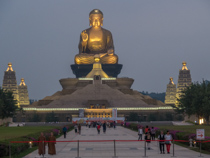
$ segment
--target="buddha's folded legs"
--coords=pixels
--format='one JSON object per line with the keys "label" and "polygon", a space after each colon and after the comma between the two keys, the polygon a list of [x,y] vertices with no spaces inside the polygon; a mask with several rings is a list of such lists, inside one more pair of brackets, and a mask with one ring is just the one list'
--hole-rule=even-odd
{"label": "buddha's folded legs", "polygon": [[[81,54],[77,54],[75,57],[75,63],[78,64],[93,64],[95,62],[94,58],[94,54],[88,54],[85,53]],[[106,55],[100,58],[100,60],[101,64],[116,64],[118,61],[118,56],[114,54],[115,55]]]}
{"label": "buddha's folded legs", "polygon": [[95,60],[94,59],[94,54],[88,54],[84,53],[82,54],[77,54],[75,57],[75,64],[93,64]]}
{"label": "buddha's folded legs", "polygon": [[114,64],[118,63],[118,56],[114,54],[112,55],[106,55],[100,59],[101,64]]}

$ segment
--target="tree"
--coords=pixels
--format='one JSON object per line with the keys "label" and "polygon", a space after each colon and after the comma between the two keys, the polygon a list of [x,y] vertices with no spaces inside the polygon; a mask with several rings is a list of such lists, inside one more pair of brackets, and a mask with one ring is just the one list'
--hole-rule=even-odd
{"label": "tree", "polygon": [[0,86],[0,118],[3,119],[11,117],[13,117],[16,113],[19,108],[18,107],[16,104],[18,103],[16,102],[18,101],[14,100],[14,97],[12,91],[8,91],[3,89]]}
{"label": "tree", "polygon": [[180,99],[178,99],[178,106],[176,109],[177,112],[187,114],[188,116],[195,115],[199,118],[202,117],[204,117],[209,125],[210,107],[210,84],[204,81],[201,83],[194,83],[192,84],[183,91],[183,95],[180,96]]}

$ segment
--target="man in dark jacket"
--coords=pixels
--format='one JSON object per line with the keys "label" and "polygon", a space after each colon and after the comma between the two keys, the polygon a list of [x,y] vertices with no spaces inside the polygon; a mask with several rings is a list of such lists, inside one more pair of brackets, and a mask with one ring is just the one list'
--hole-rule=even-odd
{"label": "man in dark jacket", "polygon": [[159,134],[158,138],[160,141],[159,140],[160,153],[163,154],[161,153],[165,154],[164,147],[165,141],[164,143],[165,137],[163,131],[161,131],[160,136]]}
{"label": "man in dark jacket", "polygon": [[64,138],[66,138],[66,135],[67,129],[64,125],[63,130]]}

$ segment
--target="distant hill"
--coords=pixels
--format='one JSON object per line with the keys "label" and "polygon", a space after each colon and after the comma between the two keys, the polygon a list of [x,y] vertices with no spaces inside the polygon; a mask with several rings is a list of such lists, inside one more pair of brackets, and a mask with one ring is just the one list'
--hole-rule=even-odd
{"label": "distant hill", "polygon": [[153,98],[154,99],[159,100],[163,102],[165,101],[165,92],[161,93],[157,93],[153,92],[149,93],[146,91],[147,92],[141,91],[143,92],[139,92],[143,94],[143,95],[147,95]]}

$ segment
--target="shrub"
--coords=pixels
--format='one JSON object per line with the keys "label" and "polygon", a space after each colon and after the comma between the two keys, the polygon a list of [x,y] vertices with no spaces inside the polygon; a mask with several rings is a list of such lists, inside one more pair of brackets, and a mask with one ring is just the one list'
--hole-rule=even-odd
{"label": "shrub", "polygon": [[[10,139],[2,141],[0,141],[0,157],[7,156],[9,155],[9,142],[14,141],[37,141],[40,135],[40,132],[36,133],[35,133],[28,135],[17,138]],[[23,151],[29,148],[29,144],[27,143],[11,143],[11,154],[14,155],[14,154],[17,155],[21,153]],[[54,136],[58,137],[59,135],[59,131],[62,131],[62,127],[58,127],[51,130],[47,130],[43,131],[44,134],[46,138],[47,141],[49,137],[51,132],[55,133],[54,134]],[[68,131],[69,131],[73,129],[73,125],[66,125]],[[33,143],[33,146],[37,146],[37,143]]]}

